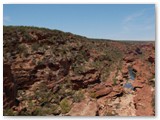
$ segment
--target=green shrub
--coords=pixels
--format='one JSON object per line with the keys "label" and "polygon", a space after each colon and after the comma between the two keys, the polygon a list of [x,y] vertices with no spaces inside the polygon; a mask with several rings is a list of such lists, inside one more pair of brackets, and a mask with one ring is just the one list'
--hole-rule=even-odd
{"label": "green shrub", "polygon": [[95,68],[99,68],[101,65],[103,63],[98,60],[94,62],[93,61],[92,66]]}
{"label": "green shrub", "polygon": [[116,84],[117,80],[116,78],[113,78],[113,84],[116,85],[117,83]]}
{"label": "green shrub", "polygon": [[84,72],[84,66],[80,65],[76,65],[75,67],[74,65],[74,71],[76,74],[80,74],[80,73]]}
{"label": "green shrub", "polygon": [[91,92],[90,95],[90,97],[95,98],[96,98],[96,96],[95,92]]}
{"label": "green shrub", "polygon": [[84,93],[81,92],[83,91],[76,91],[74,95],[73,96],[73,101],[75,102],[79,102],[84,99]]}
{"label": "green shrub", "polygon": [[27,40],[27,41],[32,39],[32,38],[29,34],[28,32],[24,32],[23,35],[25,40]]}
{"label": "green shrub", "polygon": [[25,52],[26,46],[24,44],[20,44],[18,47],[18,51],[21,53],[23,53],[24,50]]}
{"label": "green shrub", "polygon": [[60,103],[61,111],[63,114],[68,113],[70,111],[71,107],[67,99],[65,97]]}
{"label": "green shrub", "polygon": [[26,49],[23,53],[23,55],[25,58],[29,56],[28,50]]}
{"label": "green shrub", "polygon": [[43,60],[39,60],[37,63],[38,66],[44,65],[44,61]]}
{"label": "green shrub", "polygon": [[17,112],[12,110],[12,109],[7,108],[9,109],[4,109],[3,111],[3,115],[6,116],[16,116],[17,114]]}
{"label": "green shrub", "polygon": [[40,46],[38,43],[33,43],[31,46],[31,47],[33,51],[37,51]]}
{"label": "green shrub", "polygon": [[29,54],[27,49],[29,49],[25,46],[27,45],[21,44],[18,46],[18,50],[21,55],[22,53],[24,57],[28,57]]}

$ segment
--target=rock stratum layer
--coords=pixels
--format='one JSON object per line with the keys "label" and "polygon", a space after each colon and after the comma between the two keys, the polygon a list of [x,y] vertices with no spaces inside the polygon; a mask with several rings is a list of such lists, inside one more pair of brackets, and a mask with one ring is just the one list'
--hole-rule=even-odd
{"label": "rock stratum layer", "polygon": [[3,41],[3,48],[4,52],[3,57],[4,61],[3,66],[3,101],[4,115],[45,115],[68,116],[154,116],[155,114],[155,60],[155,42],[114,41],[110,40],[92,39],[56,30],[51,30],[43,28],[17,26],[4,26]]}

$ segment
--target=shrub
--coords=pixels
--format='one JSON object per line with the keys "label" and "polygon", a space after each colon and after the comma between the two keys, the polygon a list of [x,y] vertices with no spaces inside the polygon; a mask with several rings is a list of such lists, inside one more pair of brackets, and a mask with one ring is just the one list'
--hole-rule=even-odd
{"label": "shrub", "polygon": [[24,44],[20,44],[18,47],[18,49],[19,53],[24,55],[24,57],[28,57],[29,54],[27,49],[28,49]]}
{"label": "shrub", "polygon": [[116,84],[117,79],[115,78],[113,78],[113,84],[116,85],[117,83]]}
{"label": "shrub", "polygon": [[96,96],[95,92],[91,92],[90,95],[90,97],[95,98],[96,98]]}
{"label": "shrub", "polygon": [[56,39],[57,41],[58,37],[59,36],[55,35],[53,36],[47,40],[53,44],[57,45]]}
{"label": "shrub", "polygon": [[39,44],[37,43],[35,43],[31,45],[33,51],[37,51],[39,47]]}
{"label": "shrub", "polygon": [[82,92],[80,91],[76,91],[74,95],[73,96],[73,101],[75,102],[79,102],[84,99],[84,96]]}
{"label": "shrub", "polygon": [[94,62],[93,61],[92,66],[95,68],[99,68],[101,65],[103,63],[98,60]]}
{"label": "shrub", "polygon": [[29,34],[28,32],[24,32],[23,35],[25,40],[27,40],[27,41],[32,39],[32,38]]}
{"label": "shrub", "polygon": [[76,74],[80,74],[80,73],[84,72],[84,66],[80,65],[75,65],[77,66],[73,66],[74,71]]}
{"label": "shrub", "polygon": [[3,111],[3,115],[6,116],[16,116],[17,114],[17,112],[12,110],[13,109],[4,109]]}
{"label": "shrub", "polygon": [[65,97],[60,103],[61,111],[63,114],[68,113],[70,111],[71,107],[67,99]]}
{"label": "shrub", "polygon": [[43,60],[39,60],[37,63],[38,66],[40,66],[44,65],[44,61]]}
{"label": "shrub", "polygon": [[23,51],[25,51],[26,46],[24,44],[20,44],[18,47],[18,51],[21,53],[23,53]]}
{"label": "shrub", "polygon": [[25,58],[29,56],[28,50],[26,49],[23,53],[23,55]]}

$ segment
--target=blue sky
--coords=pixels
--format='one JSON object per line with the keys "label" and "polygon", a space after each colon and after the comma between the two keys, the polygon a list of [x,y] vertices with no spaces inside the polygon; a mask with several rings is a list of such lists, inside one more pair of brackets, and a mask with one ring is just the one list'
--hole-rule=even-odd
{"label": "blue sky", "polygon": [[75,4],[70,5],[46,4],[3,4],[3,25],[16,25],[35,26],[61,30],[66,32],[70,32],[92,38],[99,38],[119,40],[155,40],[155,5],[153,4],[97,4],[91,5],[87,4],[85,5],[79,4],[75,5]]}

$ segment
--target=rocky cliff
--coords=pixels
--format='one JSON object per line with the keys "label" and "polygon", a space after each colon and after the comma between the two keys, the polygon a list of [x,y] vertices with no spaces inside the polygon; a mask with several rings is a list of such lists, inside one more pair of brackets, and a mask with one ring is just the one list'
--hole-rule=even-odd
{"label": "rocky cliff", "polygon": [[4,75],[3,81],[4,111],[4,115],[37,115],[84,116],[142,116],[151,116],[155,115],[155,103],[154,99],[155,81],[155,46],[154,42],[125,42],[95,39],[91,39],[69,33],[65,33],[58,30],[51,30],[44,28],[16,26],[4,26],[3,38],[4,37],[3,43]]}

